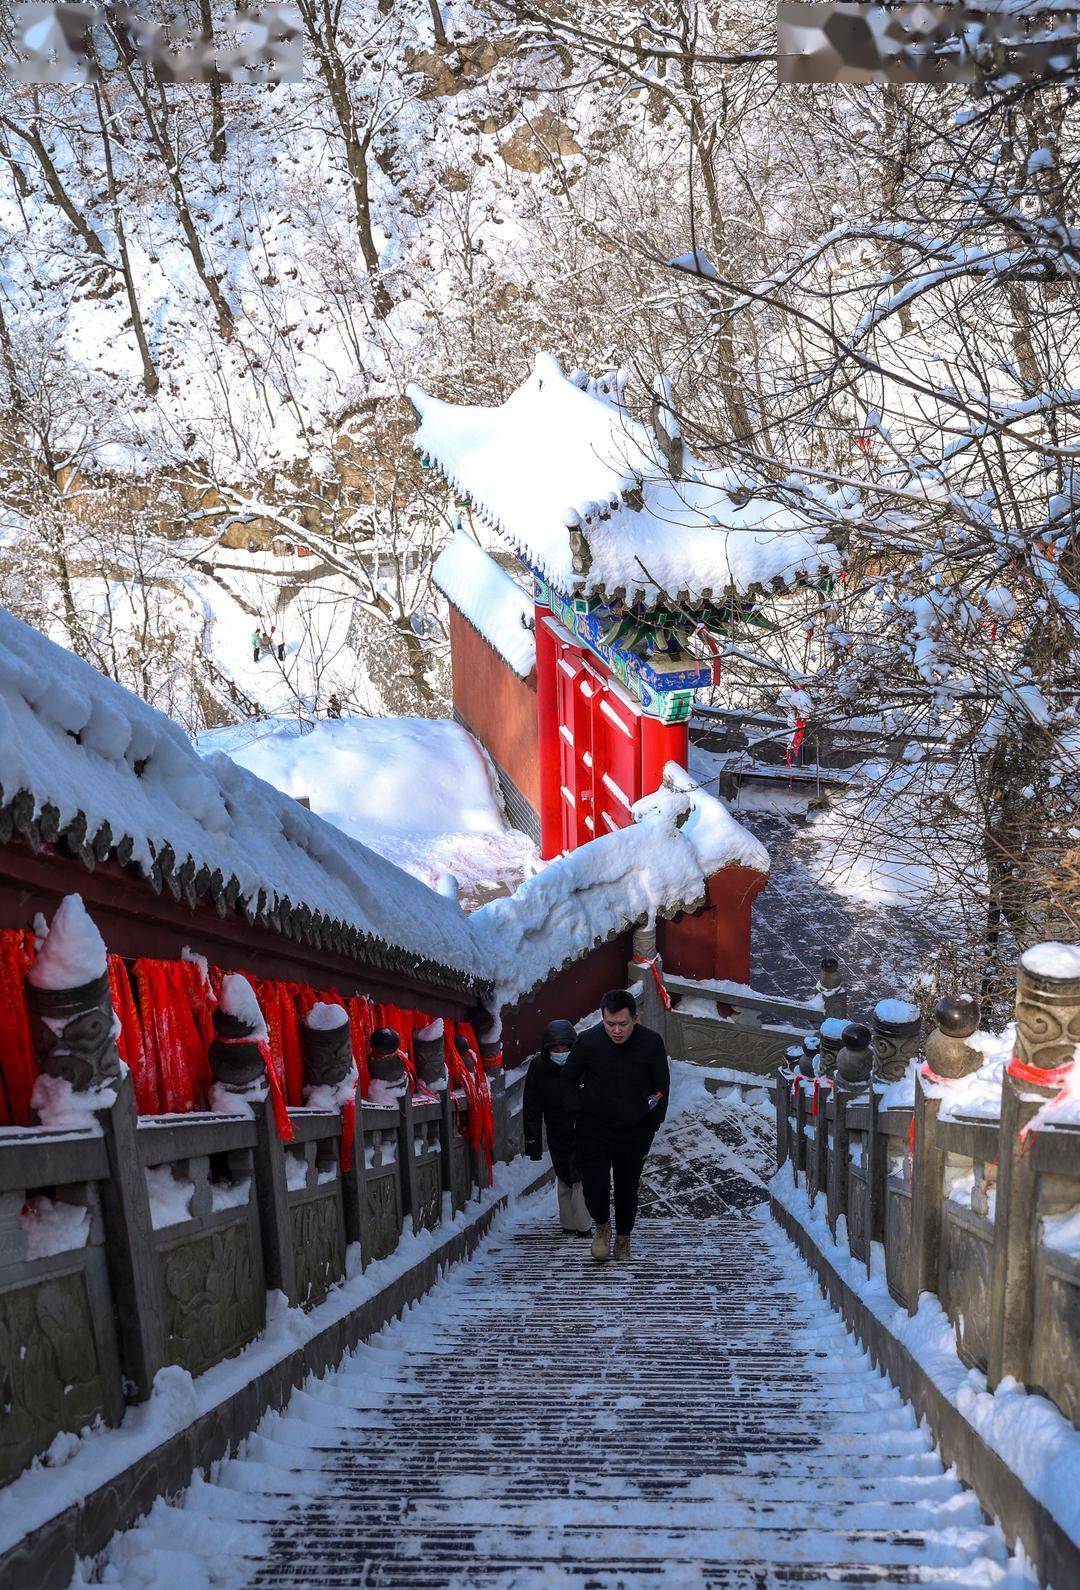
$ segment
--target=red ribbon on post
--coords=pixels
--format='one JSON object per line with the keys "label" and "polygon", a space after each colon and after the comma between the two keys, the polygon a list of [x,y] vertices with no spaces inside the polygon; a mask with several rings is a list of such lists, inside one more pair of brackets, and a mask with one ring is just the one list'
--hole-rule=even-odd
{"label": "red ribbon on post", "polygon": [[[1044,1087],[1052,1087],[1058,1084],[1063,1084],[1055,1096],[1045,1102],[1042,1108],[1051,1109],[1059,1107],[1069,1095],[1068,1081],[1075,1068],[1076,1061],[1068,1061],[1057,1067],[1046,1069],[1030,1066],[1014,1054],[1010,1060],[1006,1069],[1009,1076],[1016,1081]],[[1033,1127],[1030,1123],[1019,1132],[1021,1148],[1025,1150]]]}
{"label": "red ribbon on post", "polygon": [[669,1011],[672,1007],[671,1000],[657,966],[657,957],[646,958],[633,954],[634,964],[651,970],[664,1008]]}

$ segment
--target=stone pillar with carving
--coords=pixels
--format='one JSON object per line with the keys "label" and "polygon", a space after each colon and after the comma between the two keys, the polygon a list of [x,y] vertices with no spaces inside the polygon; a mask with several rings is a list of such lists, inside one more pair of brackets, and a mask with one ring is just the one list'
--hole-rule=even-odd
{"label": "stone pillar with carving", "polygon": [[1080,945],[1041,944],[1024,951],[1017,969],[1015,1054],[1003,1080],[996,1210],[991,1274],[987,1383],[992,1391],[1009,1375],[1022,1383],[1027,1379],[1031,1355],[1033,1306],[1033,1238],[1039,1206],[1039,1179],[1032,1154],[1023,1152],[1021,1134],[1046,1102],[1059,1094],[1075,1064],[1080,1037]]}
{"label": "stone pillar with carving", "polygon": [[107,1261],[129,1400],[140,1401],[150,1396],[155,1374],[166,1360],[165,1310],[146,1179],[138,1147],[136,1106],[131,1076],[121,1070],[116,1043],[118,1028],[110,995],[105,944],[78,895],[69,896],[60,903],[42,947],[27,976],[27,993],[39,1071],[31,1102],[41,1124],[48,1126],[54,1116],[68,1126],[75,1111],[85,1111],[88,1126],[96,1119],[104,1140],[110,1175],[99,1184]]}
{"label": "stone pillar with carving", "polygon": [[479,1058],[486,1072],[493,1072],[502,1068],[502,1029],[501,1020],[486,1011],[475,1016],[472,1023],[479,1047]]}
{"label": "stone pillar with carving", "polygon": [[341,1006],[318,1001],[305,1016],[300,1025],[301,1046],[303,1059],[305,1102],[312,1108],[339,1108],[354,1094],[356,1071],[352,1051],[348,1012]]}
{"label": "stone pillar with carving", "polygon": [[808,1033],[803,1040],[799,1062],[799,1068],[802,1075],[807,1078],[812,1078],[818,1074],[819,1069],[820,1039],[816,1033]]}
{"label": "stone pillar with carving", "polygon": [[430,1092],[442,1092],[449,1086],[445,1055],[444,1023],[441,1017],[424,1027],[416,1030],[413,1035],[413,1049],[418,1079]]}
{"label": "stone pillar with carving", "polygon": [[970,1047],[966,1041],[978,1028],[981,1014],[978,1000],[970,993],[943,996],[935,1006],[934,1023],[926,1039],[925,1056],[930,1072],[943,1079],[954,1080],[974,1072],[981,1065],[983,1057],[979,1051]]}
{"label": "stone pillar with carving", "polygon": [[1026,1085],[1056,1090],[1061,1085],[1056,1078],[1038,1073],[1049,1073],[1073,1063],[1080,1040],[1080,946],[1060,944],[1042,944],[1025,951],[1017,968],[1016,1021],[1016,1060],[1032,1074],[1024,1079]]}
{"label": "stone pillar with carving", "polygon": [[265,1098],[267,1086],[266,1069],[267,1028],[253,991],[246,978],[238,974],[230,974],[223,979],[220,999],[212,1014],[214,1036],[209,1047],[208,1058],[213,1078],[212,1101],[227,1106],[230,1094],[248,1100]]}
{"label": "stone pillar with carving", "polygon": [[[70,1092],[82,1095],[101,1095],[119,1082],[121,1073],[116,1041],[118,1027],[111,1000],[105,947],[79,896],[67,896],[60,904],[41,950],[27,975],[27,993],[35,1051],[40,1074],[32,1102],[46,1125],[53,1102]],[[115,1096],[110,1091],[102,1097],[102,1108],[112,1104]]]}
{"label": "stone pillar with carving", "polygon": [[400,1036],[396,1030],[391,1028],[379,1028],[372,1033],[369,1042],[369,1070],[371,1081],[368,1097],[370,1103],[384,1106],[396,1104],[408,1089],[407,1071],[402,1053]]}
{"label": "stone pillar with carving", "polygon": [[889,1084],[902,1080],[908,1071],[910,1063],[919,1052],[923,1021],[917,1007],[907,1002],[895,999],[883,999],[876,1005],[873,1016],[873,1078],[876,1083]]}

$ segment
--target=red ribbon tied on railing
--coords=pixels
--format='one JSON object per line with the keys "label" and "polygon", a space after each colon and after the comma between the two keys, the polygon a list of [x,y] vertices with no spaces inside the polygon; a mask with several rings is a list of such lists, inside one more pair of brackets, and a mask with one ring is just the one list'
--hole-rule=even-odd
{"label": "red ribbon tied on railing", "polygon": [[670,998],[657,965],[657,957],[647,958],[633,954],[634,964],[651,970],[663,1005],[666,1010],[670,1010],[672,1007]]}
{"label": "red ribbon tied on railing", "polygon": [[[1051,1110],[1057,1108],[1068,1098],[1070,1091],[1068,1083],[1076,1065],[1076,1061],[1068,1061],[1056,1067],[1046,1069],[1032,1066],[1022,1061],[1014,1053],[1008,1064],[1006,1073],[1016,1081],[1051,1088],[1061,1083],[1058,1093],[1043,1105],[1042,1109]],[[1032,1128],[1031,1122],[1020,1131],[1021,1148],[1026,1148]]]}

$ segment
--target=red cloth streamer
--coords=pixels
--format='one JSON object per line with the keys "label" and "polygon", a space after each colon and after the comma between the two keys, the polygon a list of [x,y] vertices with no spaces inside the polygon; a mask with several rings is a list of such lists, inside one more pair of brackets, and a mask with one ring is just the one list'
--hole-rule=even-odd
{"label": "red cloth streamer", "polygon": [[356,1106],[355,1097],[346,1101],[342,1107],[342,1126],[339,1157],[340,1168],[343,1173],[347,1173],[351,1170],[356,1121]]}
{"label": "red cloth streamer", "polygon": [[21,930],[0,930],[0,1124],[22,1126],[30,1125],[30,1099],[38,1073],[25,990],[25,976],[35,957],[35,939],[32,932]]}
{"label": "red cloth streamer", "polygon": [[819,1085],[823,1085],[832,1088],[833,1083],[831,1078],[814,1076],[812,1111],[812,1117],[816,1117],[818,1113]]}
{"label": "red cloth streamer", "polygon": [[[490,1085],[477,1056],[475,1072],[470,1072],[454,1043],[455,1024],[445,1020],[444,1031],[446,1062],[451,1088],[464,1092],[468,1109],[466,1124],[466,1136],[474,1151],[483,1150],[488,1168],[488,1185],[492,1184],[494,1157],[494,1124]],[[475,1035],[466,1023],[457,1024],[456,1030],[466,1037],[473,1054],[478,1056]]]}
{"label": "red cloth streamer", "polygon": [[[1042,1107],[1049,1109],[1058,1108],[1069,1095],[1068,1081],[1075,1068],[1076,1061],[1068,1061],[1056,1067],[1046,1069],[1032,1066],[1022,1061],[1014,1053],[1007,1067],[1007,1072],[1015,1081],[1047,1087],[1062,1084],[1057,1094]],[[1020,1136],[1021,1149],[1027,1149],[1032,1128],[1030,1123],[1021,1129]]]}
{"label": "red cloth streamer", "polygon": [[205,984],[200,967],[194,962],[139,959],[132,968],[139,1000],[139,1011],[146,1061],[145,1099],[157,1098],[148,1113],[186,1113],[202,1104],[212,1078],[208,1058],[213,997]]}
{"label": "red cloth streamer", "polygon": [[787,768],[791,768],[800,751],[805,737],[806,719],[798,716],[786,755]]}
{"label": "red cloth streamer", "polygon": [[268,1045],[264,1042],[260,1042],[259,1047],[265,1061],[271,1099],[279,1140],[283,1142],[292,1142],[295,1136],[281,1084],[271,1063]]}
{"label": "red cloth streamer", "polygon": [[670,998],[663,981],[657,965],[657,957],[649,958],[641,957],[635,954],[633,958],[635,964],[643,968],[651,969],[663,1007],[669,1011],[672,1007]]}
{"label": "red cloth streamer", "polygon": [[157,1087],[156,1080],[149,1072],[142,1028],[133,995],[126,965],[121,957],[110,955],[107,962],[112,1005],[120,1026],[117,1045],[120,1058],[128,1067],[131,1075],[138,1114],[152,1114],[156,1108]]}

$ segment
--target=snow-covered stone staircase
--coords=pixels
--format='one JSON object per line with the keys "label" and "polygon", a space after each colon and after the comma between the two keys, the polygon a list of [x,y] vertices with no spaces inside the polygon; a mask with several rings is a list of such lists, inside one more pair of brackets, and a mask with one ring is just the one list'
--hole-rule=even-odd
{"label": "snow-covered stone staircase", "polygon": [[560,1235],[543,1194],[504,1216],[475,1260],[450,1274],[425,1301],[263,1424],[239,1456],[115,1543],[101,1579],[131,1585],[254,1584],[268,1586],[567,1586],[998,1585],[1013,1581],[1001,1533],[983,1521],[976,1499],[948,1475],[910,1411],[854,1344],[794,1252],[760,1213],[640,1222],[631,1264],[595,1266],[585,1242]]}

